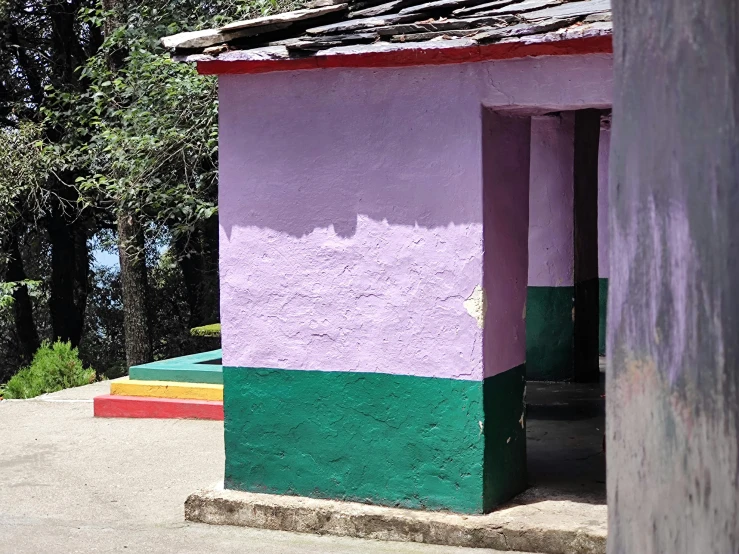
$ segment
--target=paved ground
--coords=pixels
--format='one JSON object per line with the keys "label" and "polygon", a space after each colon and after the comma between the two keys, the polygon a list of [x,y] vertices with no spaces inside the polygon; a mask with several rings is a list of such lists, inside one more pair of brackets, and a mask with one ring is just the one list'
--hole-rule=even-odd
{"label": "paved ground", "polygon": [[222,478],[223,458],[222,423],[201,421],[93,419],[91,397],[108,392],[108,383],[100,383],[27,401],[0,401],[0,553],[24,554],[29,553],[214,553],[307,554],[311,553],[446,554],[493,554],[490,550],[449,548],[405,543],[387,543],[185,523],[182,515],[185,498],[195,490],[215,483]]}

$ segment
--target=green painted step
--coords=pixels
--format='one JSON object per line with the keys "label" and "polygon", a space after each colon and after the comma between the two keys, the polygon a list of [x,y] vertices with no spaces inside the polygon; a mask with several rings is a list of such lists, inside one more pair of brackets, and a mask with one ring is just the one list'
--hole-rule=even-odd
{"label": "green painted step", "polygon": [[166,381],[219,384],[223,383],[221,362],[222,356],[221,349],[212,351],[148,363],[130,367],[129,376],[131,380],[157,381]]}

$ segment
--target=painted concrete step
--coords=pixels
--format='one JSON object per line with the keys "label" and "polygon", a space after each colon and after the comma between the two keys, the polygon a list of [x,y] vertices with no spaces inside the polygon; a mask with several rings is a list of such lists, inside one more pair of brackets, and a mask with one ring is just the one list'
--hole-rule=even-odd
{"label": "painted concrete step", "polygon": [[182,399],[214,401],[223,402],[223,385],[204,383],[187,383],[168,381],[155,381],[135,380],[125,378],[111,382],[110,389],[110,394],[116,396],[126,396],[159,398]]}
{"label": "painted concrete step", "polygon": [[221,350],[213,351],[164,360],[133,366],[129,370],[129,376],[132,380],[163,381],[199,383],[222,384]]}
{"label": "painted concrete step", "polygon": [[223,403],[214,401],[181,399],[139,397],[133,396],[104,395],[94,398],[94,417],[123,418],[189,419],[218,420],[224,420]]}

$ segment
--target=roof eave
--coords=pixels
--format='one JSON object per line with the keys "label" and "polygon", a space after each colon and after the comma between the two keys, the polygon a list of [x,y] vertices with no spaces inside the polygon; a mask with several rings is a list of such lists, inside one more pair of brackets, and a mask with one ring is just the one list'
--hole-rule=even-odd
{"label": "roof eave", "polygon": [[333,48],[322,51],[312,56],[300,58],[288,57],[287,51],[274,48],[225,52],[216,56],[209,56],[201,54],[179,57],[181,61],[196,62],[199,73],[206,75],[235,74],[247,74],[327,68],[358,68],[401,67],[425,65],[438,65],[543,56],[580,55],[603,53],[613,53],[611,29],[584,26],[559,32],[527,36],[486,45],[481,45],[467,38],[438,41],[409,43],[381,43]]}

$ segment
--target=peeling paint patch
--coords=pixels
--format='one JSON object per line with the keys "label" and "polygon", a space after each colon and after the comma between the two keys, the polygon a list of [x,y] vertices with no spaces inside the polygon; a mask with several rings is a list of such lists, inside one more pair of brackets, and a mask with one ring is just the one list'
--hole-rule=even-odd
{"label": "peeling paint patch", "polygon": [[477,285],[470,296],[465,300],[463,304],[469,315],[476,319],[479,328],[483,330],[484,326],[485,315],[487,310],[487,303],[485,291],[482,287]]}

